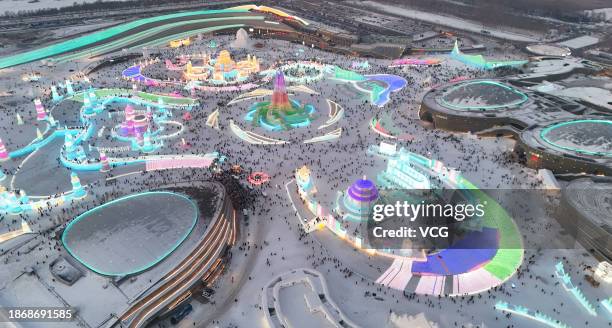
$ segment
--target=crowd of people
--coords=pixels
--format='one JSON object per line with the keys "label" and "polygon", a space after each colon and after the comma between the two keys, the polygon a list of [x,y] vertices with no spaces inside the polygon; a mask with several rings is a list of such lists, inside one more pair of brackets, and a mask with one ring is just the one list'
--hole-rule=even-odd
{"label": "crowd of people", "polygon": [[[408,80],[408,86],[391,95],[391,101],[382,108],[371,105],[368,97],[346,84],[325,79],[308,85],[321,94],[314,96],[294,95],[303,100],[324,104],[324,99],[330,99],[344,107],[346,116],[338,123],[343,135],[336,141],[314,144],[298,142],[271,146],[251,145],[233,135],[227,126],[229,120],[241,121],[247,105],[224,106],[232,99],[239,95],[238,91],[223,93],[196,93],[199,104],[191,108],[192,120],[183,122],[185,129],[181,137],[191,146],[184,154],[201,154],[217,151],[228,158],[225,164],[219,163],[208,169],[176,169],[145,172],[143,165],[116,168],[110,173],[91,172],[81,175],[88,194],[86,199],[38,209],[32,213],[5,218],[2,223],[7,231],[16,230],[22,219],[28,222],[35,234],[23,244],[29,251],[37,254],[26,260],[21,258],[25,247],[0,247],[3,264],[22,267],[41,267],[65,252],[57,238],[62,228],[78,214],[124,195],[173,185],[179,182],[213,179],[222,182],[236,209],[245,209],[251,219],[249,227],[242,225],[244,241],[234,250],[248,258],[256,250],[261,253],[256,262],[242,268],[251,281],[249,270],[270,276],[285,268],[298,265],[316,268],[328,275],[343,278],[363,291],[363,298],[378,297],[390,311],[403,313],[415,303],[419,309],[455,309],[456,315],[448,315],[456,327],[482,319],[470,314],[475,307],[485,307],[490,310],[499,297],[510,299],[518,292],[504,284],[478,295],[459,297],[435,297],[394,290],[374,283],[337,252],[315,235],[304,232],[288,199],[285,184],[294,178],[295,170],[304,165],[312,169],[312,177],[317,182],[319,197],[327,207],[332,206],[337,192],[345,190],[356,179],[368,174],[373,177],[387,165],[382,160],[366,155],[367,146],[379,143],[383,138],[369,129],[369,120],[383,112],[388,113],[406,133],[416,137],[411,141],[398,141],[397,146],[439,160],[456,169],[482,188],[534,188],[539,184],[533,172],[522,167],[512,156],[508,140],[497,138],[477,141],[471,135],[457,135],[435,130],[417,119],[419,100],[427,89],[458,77],[481,77],[489,74],[452,63],[431,67],[389,68],[385,61],[371,60],[371,73],[400,75]],[[526,251],[524,263],[513,280],[521,289],[534,288],[543,296],[552,297],[555,289],[550,283],[539,282],[530,272],[545,255],[541,252]],[[266,39],[263,49],[252,49],[265,64],[281,62],[288,53],[297,53],[302,46]],[[101,87],[132,87],[131,82],[118,79],[124,66],[118,66],[98,71],[90,77],[91,84]],[[348,68],[351,61],[343,55],[328,53],[306,47],[303,57]],[[69,172],[60,163],[42,163],[32,170],[43,166],[49,180],[64,179]],[[250,186],[244,177],[252,171],[264,171],[270,175],[270,181],[262,186]],[[306,127],[278,133],[294,141],[314,132]],[[220,130],[205,125],[208,114],[220,108]],[[1,135],[19,135],[23,127],[8,122],[0,127]],[[157,87],[138,85],[139,90],[166,93],[177,91],[170,87]],[[183,49],[158,49],[160,58],[175,58]],[[160,149],[160,154],[176,154],[181,150],[171,143]],[[319,105],[318,109],[322,122],[327,115],[325,107]],[[230,38],[219,38],[219,50],[229,43]],[[244,172],[239,175],[232,171],[231,165],[239,165]],[[499,326],[511,326],[516,324],[508,314],[507,320]],[[207,42],[195,42],[196,50],[203,50]],[[30,194],[37,194],[36,181],[32,181]],[[274,137],[271,132],[259,129],[258,133]],[[227,326],[233,323],[229,320],[214,324]],[[231,284],[237,274],[230,268]],[[189,90],[180,90],[183,96],[190,97]],[[212,307],[221,306],[224,302],[216,300]],[[179,119],[181,112],[175,109],[174,118]],[[163,77],[162,71],[154,72],[154,76]],[[503,320],[500,311],[494,320]],[[298,254],[290,248],[300,246]],[[296,75],[313,73],[297,71]],[[28,174],[14,169],[15,174]],[[255,305],[258,311],[268,310]],[[52,106],[47,96],[45,104]],[[43,147],[39,152],[51,151]],[[385,267],[376,267],[380,273]],[[31,161],[39,160],[35,154]],[[246,296],[250,303],[253,296]],[[242,299],[235,296],[236,303]]]}

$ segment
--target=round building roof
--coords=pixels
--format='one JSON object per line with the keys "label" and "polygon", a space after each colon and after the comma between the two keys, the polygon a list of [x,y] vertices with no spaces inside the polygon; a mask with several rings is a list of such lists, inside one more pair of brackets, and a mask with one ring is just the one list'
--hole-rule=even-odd
{"label": "round building roof", "polygon": [[84,266],[97,273],[110,276],[120,276],[134,274],[149,269],[167,257],[186,239],[196,224],[198,217],[198,209],[194,201],[182,194],[160,191],[134,194],[111,201],[87,211],[77,217],[67,226],[62,235],[62,242],[67,251]]}

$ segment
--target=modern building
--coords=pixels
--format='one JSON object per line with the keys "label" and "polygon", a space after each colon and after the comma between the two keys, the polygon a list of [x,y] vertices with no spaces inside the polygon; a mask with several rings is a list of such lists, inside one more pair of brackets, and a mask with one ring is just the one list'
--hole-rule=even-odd
{"label": "modern building", "polygon": [[597,110],[586,106],[574,100],[519,87],[506,80],[488,80],[479,79],[459,81],[433,88],[423,98],[419,112],[420,119],[432,123],[435,128],[453,131],[474,133],[486,136],[509,136],[518,140],[514,151],[525,161],[528,166],[537,169],[549,169],[556,173],[612,174],[612,121],[601,116]]}
{"label": "modern building", "polygon": [[[62,246],[49,255],[48,270],[43,267],[21,276],[15,282],[15,291],[5,292],[3,301],[6,305],[21,306],[44,299],[50,305],[78,308],[75,325],[94,327],[143,327],[158,318],[189,302],[222,274],[230,249],[235,242],[238,234],[236,212],[221,183],[199,181],[189,186],[195,186],[193,190],[183,189],[181,184],[164,190],[132,194],[104,203],[85,212],[54,232]],[[24,284],[38,287],[25,295],[20,289]],[[215,197],[215,201],[209,201],[207,197]]]}
{"label": "modern building", "polygon": [[420,119],[433,123],[435,128],[453,131],[478,133],[486,130],[497,131],[501,134],[517,134],[522,130],[534,124],[555,119],[571,118],[586,111],[585,107],[570,100],[521,88],[502,80],[493,80],[477,79],[475,80],[466,80],[447,84],[433,88],[423,97],[419,113]]}
{"label": "modern building", "polygon": [[612,201],[612,182],[603,180],[599,181],[587,178],[583,178],[572,181],[567,187],[562,190],[561,202],[557,212],[556,218],[565,230],[579,243],[596,257],[603,261],[612,261]]}
{"label": "modern building", "polygon": [[525,48],[529,53],[540,56],[566,57],[571,55],[571,49],[565,46],[553,44],[538,43],[536,44],[530,44]]}
{"label": "modern building", "polygon": [[515,151],[524,158],[528,167],[539,169],[546,168],[558,173],[581,173],[597,175],[612,175],[612,120],[594,116],[587,116],[579,118],[554,120],[535,124],[522,131],[517,140]]}

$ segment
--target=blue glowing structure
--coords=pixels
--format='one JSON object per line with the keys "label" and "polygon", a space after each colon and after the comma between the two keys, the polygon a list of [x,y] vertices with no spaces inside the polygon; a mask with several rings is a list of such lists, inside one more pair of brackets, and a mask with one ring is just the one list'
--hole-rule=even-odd
{"label": "blue glowing structure", "polygon": [[383,187],[389,189],[430,189],[430,182],[427,176],[416,168],[414,163],[428,167],[430,166],[429,160],[411,152],[407,151],[402,148],[399,151],[397,155],[389,158],[388,164],[386,170],[377,175],[377,180],[378,184]]}
{"label": "blue glowing structure", "polygon": [[72,133],[69,132],[64,134],[64,147],[65,157],[69,160],[75,160],[77,157],[77,146],[75,143],[74,137]]}
{"label": "blue glowing structure", "polygon": [[512,305],[500,300],[495,305],[495,309],[516,314],[542,323],[554,328],[569,328],[569,326],[563,323],[558,320],[556,320],[549,316],[538,311],[532,311],[524,306],[516,305]]}
{"label": "blue glowing structure", "polygon": [[70,195],[72,200],[73,199],[81,199],[85,197],[86,197],[87,193],[80,183],[80,180],[78,176],[75,172],[71,172],[71,176],[72,192]]}
{"label": "blue glowing structure", "polygon": [[33,209],[32,203],[27,195],[24,190],[21,190],[18,195],[13,192],[10,192],[3,188],[1,188],[2,190],[0,193],[0,211],[10,214],[15,215],[21,214],[25,212],[30,211]]}
{"label": "blue glowing structure", "polygon": [[605,309],[607,310],[609,314],[612,314],[612,297],[605,299],[600,302]]}
{"label": "blue glowing structure", "polygon": [[32,210],[32,206],[30,200],[25,191],[26,190],[20,190],[19,197],[19,202],[22,204],[21,207],[23,211],[28,211]]}
{"label": "blue glowing structure", "polygon": [[7,206],[6,208],[10,214],[14,214],[14,215],[22,213],[24,210],[21,203],[20,202],[17,198],[17,196],[12,192],[8,192],[5,199],[6,199]]}
{"label": "blue glowing structure", "polygon": [[83,92],[83,98],[82,115],[85,117],[90,117],[98,114],[104,111],[104,106],[101,104],[99,102],[94,91],[90,89],[91,90]]}
{"label": "blue glowing structure", "polygon": [[358,179],[349,187],[345,193],[338,193],[336,212],[343,216],[343,219],[351,221],[363,221],[367,220],[374,204],[379,196],[378,190],[373,182],[364,177],[362,179]]}
{"label": "blue glowing structure", "polygon": [[52,95],[52,99],[54,102],[58,102],[63,99],[63,97],[59,95],[56,85],[52,85],[51,88]]}
{"label": "blue glowing structure", "polygon": [[464,54],[460,51],[457,40],[455,43],[450,55],[451,58],[461,62],[469,66],[485,70],[489,70],[501,67],[517,67],[528,63],[528,60],[503,61],[488,61],[481,55],[470,55]]}
{"label": "blue glowing structure", "polygon": [[66,92],[68,95],[72,95],[74,94],[74,90],[72,84],[73,83],[69,80],[66,80],[65,82]]}
{"label": "blue glowing structure", "polygon": [[289,98],[286,88],[284,76],[283,72],[279,70],[276,74],[274,82],[274,89],[271,101],[254,103],[245,117],[246,121],[252,122],[254,126],[260,126],[272,131],[277,131],[308,126],[314,117],[315,109],[311,104],[305,104],[303,107],[297,100]]}
{"label": "blue glowing structure", "polygon": [[565,272],[564,267],[562,262],[558,262],[555,266],[555,273],[563,285],[566,290],[570,292],[589,313],[589,314],[593,316],[598,316],[594,306],[588,301],[581,290],[576,286],[574,286],[569,275]]}
{"label": "blue glowing structure", "polygon": [[135,150],[139,150],[144,153],[151,153],[157,150],[162,146],[162,142],[158,138],[154,138],[149,128],[143,135],[142,140],[142,144],[140,145],[133,138],[132,143],[132,148]]}
{"label": "blue glowing structure", "polygon": [[312,180],[310,169],[306,166],[304,166],[297,170],[296,171],[296,182],[298,186],[298,190],[308,195],[315,193],[316,189]]}
{"label": "blue glowing structure", "polygon": [[[372,83],[372,88],[370,91],[370,101],[375,105],[379,107],[384,107],[390,100],[390,95],[395,92],[397,92],[404,88],[408,84],[407,80],[402,77],[396,75],[386,74],[377,74],[373,75],[366,75],[365,78]],[[377,83],[382,83],[385,87],[378,86]]]}

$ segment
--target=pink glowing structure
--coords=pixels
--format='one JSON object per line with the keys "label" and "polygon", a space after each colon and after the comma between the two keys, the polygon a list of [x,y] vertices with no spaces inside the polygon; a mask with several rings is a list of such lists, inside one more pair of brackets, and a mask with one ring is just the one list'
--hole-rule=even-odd
{"label": "pink glowing structure", "polygon": [[119,129],[119,135],[126,137],[134,137],[145,132],[148,127],[148,120],[146,115],[137,115],[132,105],[128,104],[124,110],[125,117]]}
{"label": "pink glowing structure", "polygon": [[46,111],[45,110],[40,100],[41,99],[35,99],[34,102],[35,108],[37,115],[37,120],[45,120],[47,117]]}
{"label": "pink glowing structure", "polygon": [[279,110],[284,111],[290,110],[292,106],[291,106],[286,88],[284,74],[279,70],[276,74],[274,81],[274,90],[272,96],[272,101],[269,109],[275,110]]}
{"label": "pink glowing structure", "polygon": [[301,105],[299,102],[293,99],[289,99],[286,88],[284,74],[280,70],[275,74],[274,84],[274,88],[271,101],[261,102],[257,102],[250,107],[250,110],[245,117],[245,120],[252,122],[256,126],[261,126],[269,130],[277,131],[278,130],[285,130],[293,128],[308,126],[314,116],[315,108],[310,104]]}
{"label": "pink glowing structure", "polygon": [[101,152],[100,151],[100,156],[99,158],[102,165],[101,169],[100,167],[100,172],[107,172],[111,170],[111,168],[107,157],[105,153]]}
{"label": "pink glowing structure", "polygon": [[4,144],[2,140],[0,138],[0,161],[4,161],[9,159],[9,155]]}
{"label": "pink glowing structure", "polygon": [[432,66],[441,64],[442,60],[435,58],[420,59],[416,58],[403,58],[401,59],[397,59],[392,61],[391,65],[388,67],[410,66]]}

